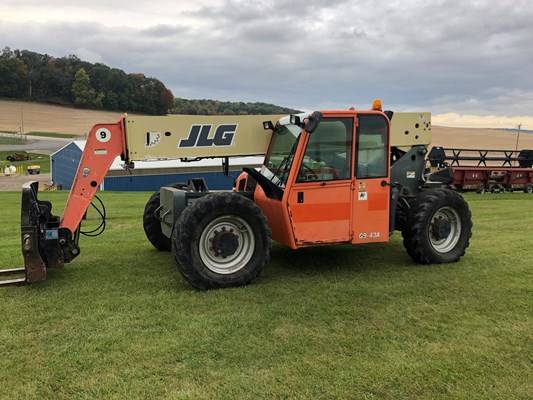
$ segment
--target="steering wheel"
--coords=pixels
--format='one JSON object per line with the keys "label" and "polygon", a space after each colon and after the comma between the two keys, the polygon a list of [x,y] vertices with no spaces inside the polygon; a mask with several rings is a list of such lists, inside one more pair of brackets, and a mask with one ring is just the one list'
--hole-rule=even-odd
{"label": "steering wheel", "polygon": [[302,162],[302,166],[305,170],[309,171],[311,176],[316,180],[320,179],[319,178],[319,176],[316,171],[309,166],[304,163],[306,162]]}

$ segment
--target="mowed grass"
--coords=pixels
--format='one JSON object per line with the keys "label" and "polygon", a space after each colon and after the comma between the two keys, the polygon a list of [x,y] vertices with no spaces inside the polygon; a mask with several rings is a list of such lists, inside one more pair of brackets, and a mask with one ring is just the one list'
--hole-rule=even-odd
{"label": "mowed grass", "polygon": [[55,138],[75,138],[79,137],[78,135],[66,133],[52,132],[31,131],[27,133],[27,135],[32,136],[50,137]]}
{"label": "mowed grass", "polygon": [[[388,245],[325,247],[295,252],[275,245],[270,263],[259,280],[247,287],[197,293],[178,275],[170,254],[157,252],[145,239],[141,222],[142,211],[149,194],[102,193],[108,212],[108,229],[101,237],[81,239],[82,255],[62,270],[49,270],[49,279],[40,285],[0,288],[0,396],[7,399],[158,398],[199,399],[321,398],[372,399],[531,399],[532,394],[533,197],[521,194],[468,196],[475,223],[471,248],[461,262],[453,265],[423,266],[413,264],[404,251],[398,233]],[[6,267],[22,265],[19,247],[19,193],[1,193],[0,202],[1,265]],[[52,200],[58,213],[66,199],[66,193],[41,193],[42,197]],[[96,218],[91,215],[86,225],[96,225]]]}

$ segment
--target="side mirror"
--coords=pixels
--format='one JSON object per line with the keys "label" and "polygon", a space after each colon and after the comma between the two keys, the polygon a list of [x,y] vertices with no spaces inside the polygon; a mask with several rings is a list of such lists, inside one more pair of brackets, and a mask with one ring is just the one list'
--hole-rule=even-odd
{"label": "side mirror", "polygon": [[302,127],[301,118],[297,115],[290,114],[290,124]]}
{"label": "side mirror", "polygon": [[263,121],[263,129],[266,130],[272,130],[272,132],[275,128],[272,122],[273,121]]}
{"label": "side mirror", "polygon": [[322,113],[316,111],[306,117],[302,120],[299,115],[290,115],[290,123],[294,125],[298,126],[304,129],[309,133],[311,133],[316,130],[322,118]]}
{"label": "side mirror", "polygon": [[322,114],[318,111],[314,111],[309,117],[305,119],[305,124],[304,128],[308,133],[312,133],[316,130],[320,123],[322,119]]}

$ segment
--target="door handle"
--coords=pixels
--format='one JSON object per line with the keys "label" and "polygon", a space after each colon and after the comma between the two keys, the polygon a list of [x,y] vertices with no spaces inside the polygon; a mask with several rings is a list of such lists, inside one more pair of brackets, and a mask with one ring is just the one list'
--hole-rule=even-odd
{"label": "door handle", "polygon": [[297,192],[297,203],[303,203],[304,201],[304,192]]}
{"label": "door handle", "polygon": [[389,186],[392,188],[397,186],[397,183],[389,183],[385,180],[382,180],[380,184],[381,184],[382,187]]}

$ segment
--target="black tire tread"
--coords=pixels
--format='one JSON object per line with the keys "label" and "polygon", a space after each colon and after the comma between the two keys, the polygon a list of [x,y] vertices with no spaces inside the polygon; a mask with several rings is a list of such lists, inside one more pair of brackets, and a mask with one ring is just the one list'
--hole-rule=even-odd
{"label": "black tire tread", "polygon": [[[182,275],[194,288],[202,290],[245,285],[256,279],[270,260],[270,251],[272,243],[271,234],[266,218],[259,207],[251,200],[241,195],[230,192],[223,192],[209,194],[196,200],[193,204],[185,208],[175,224],[172,241],[173,252],[178,270]],[[195,255],[192,249],[196,245],[201,233],[202,223],[206,217],[215,213],[227,214],[227,210],[247,220],[247,222],[256,221],[261,232],[261,248],[263,253],[258,256],[254,254],[250,263],[257,263],[252,269],[248,269],[229,275],[222,275],[211,273],[206,274],[198,264],[202,262]]]}
{"label": "black tire tread", "polygon": [[146,204],[143,216],[143,227],[146,235],[151,244],[159,251],[171,251],[171,240],[162,233],[160,221],[155,216],[155,211],[160,205],[160,191],[153,193],[152,195]]}
{"label": "black tire tread", "polygon": [[[410,210],[407,223],[402,231],[403,243],[407,252],[414,261],[421,264],[437,264],[457,261],[465,254],[466,250],[469,246],[472,233],[472,225],[471,213],[467,203],[460,194],[453,190],[442,188],[422,191],[416,198]],[[445,258],[437,254],[425,240],[428,216],[437,207],[454,204],[464,208],[465,216],[461,221],[464,234],[466,237],[461,238],[459,243],[461,247],[458,252],[450,258]]]}

